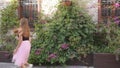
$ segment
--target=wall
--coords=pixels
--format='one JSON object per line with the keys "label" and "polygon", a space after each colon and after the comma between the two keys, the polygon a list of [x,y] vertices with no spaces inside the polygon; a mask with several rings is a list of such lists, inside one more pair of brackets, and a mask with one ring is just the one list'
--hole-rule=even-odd
{"label": "wall", "polygon": [[88,13],[92,16],[93,22],[94,20],[96,24],[98,21],[98,1],[96,0],[90,0],[90,1],[87,5]]}
{"label": "wall", "polygon": [[42,12],[46,15],[44,16],[52,16],[55,12],[57,10],[56,5],[58,5],[59,1],[57,0],[42,0],[41,5]]}
{"label": "wall", "polygon": [[10,0],[1,0],[0,3],[0,10],[6,7],[10,2]]}
{"label": "wall", "polygon": [[[82,7],[83,7],[88,10],[89,15],[91,15],[93,20],[97,23],[98,21],[98,0],[76,0],[74,1],[78,1],[79,5]],[[58,2],[58,0],[42,0],[42,5],[41,3],[42,10],[45,15],[50,16],[53,14],[54,14],[54,12],[58,9],[54,6],[56,6]],[[0,3],[0,10],[7,6],[9,4],[10,0],[1,0]]]}
{"label": "wall", "polygon": [[[75,0],[73,1],[78,1],[79,6],[83,7],[83,8],[87,9],[88,13],[88,14],[92,16],[93,22],[94,20],[96,24],[98,21],[98,0]],[[42,5],[41,3],[43,13],[47,16],[50,16],[54,14],[54,12],[58,9],[55,7],[59,1],[57,0],[42,0]],[[48,5],[48,3],[49,3],[49,4]]]}
{"label": "wall", "polygon": [[80,6],[86,9],[87,9],[88,13],[92,18],[95,23],[99,22],[98,21],[98,0],[77,0]]}

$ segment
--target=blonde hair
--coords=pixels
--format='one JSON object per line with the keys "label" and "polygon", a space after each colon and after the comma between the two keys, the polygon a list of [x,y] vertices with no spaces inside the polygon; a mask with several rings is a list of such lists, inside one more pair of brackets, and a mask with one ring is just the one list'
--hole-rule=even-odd
{"label": "blonde hair", "polygon": [[28,23],[28,19],[27,19],[23,17],[22,19],[21,17],[20,24],[21,29],[22,28],[24,38],[25,37],[29,37],[30,35],[30,29]]}

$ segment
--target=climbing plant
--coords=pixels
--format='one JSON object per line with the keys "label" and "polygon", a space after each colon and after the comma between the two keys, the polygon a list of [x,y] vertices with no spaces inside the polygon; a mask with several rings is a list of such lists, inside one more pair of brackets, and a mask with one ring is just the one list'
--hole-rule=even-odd
{"label": "climbing plant", "polygon": [[95,27],[94,23],[91,18],[87,13],[86,10],[80,7],[74,2],[73,1],[71,6],[64,6],[60,4],[56,13],[54,16],[49,22],[40,24],[41,23],[36,24],[35,29],[35,30],[37,37],[32,43],[32,48],[30,58],[30,62],[35,64],[48,63],[54,63],[56,62],[61,63],[65,63],[67,60],[75,58],[80,59],[80,56],[83,55],[85,56],[87,54],[92,53],[93,47],[93,33],[95,29]]}
{"label": "climbing plant", "polygon": [[11,4],[8,4],[5,8],[0,11],[0,16],[1,14],[0,21],[0,39],[1,45],[5,46],[6,45],[15,45],[15,36],[14,38],[11,34],[10,36],[11,33],[10,30],[14,28],[16,26],[18,26],[18,17],[16,11],[17,13],[16,9],[17,11],[17,7],[18,5],[16,0],[13,0],[9,3]]}

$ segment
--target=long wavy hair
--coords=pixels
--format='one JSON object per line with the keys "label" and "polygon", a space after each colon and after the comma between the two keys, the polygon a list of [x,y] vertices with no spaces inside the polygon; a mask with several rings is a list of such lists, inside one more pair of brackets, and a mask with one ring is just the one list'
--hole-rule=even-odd
{"label": "long wavy hair", "polygon": [[21,29],[22,28],[24,38],[25,37],[29,37],[30,35],[30,29],[28,23],[28,19],[23,17],[22,19],[21,17],[20,24]]}

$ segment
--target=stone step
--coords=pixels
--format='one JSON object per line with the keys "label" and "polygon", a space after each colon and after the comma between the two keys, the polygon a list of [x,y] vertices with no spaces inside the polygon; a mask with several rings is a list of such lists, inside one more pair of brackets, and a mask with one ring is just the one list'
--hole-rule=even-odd
{"label": "stone step", "polygon": [[33,67],[36,68],[95,68],[93,67],[81,66],[42,66],[38,67]]}
{"label": "stone step", "polygon": [[[81,66],[35,66],[32,68],[95,68],[93,67]],[[0,68],[18,68],[12,63],[4,63],[0,62]]]}

